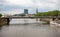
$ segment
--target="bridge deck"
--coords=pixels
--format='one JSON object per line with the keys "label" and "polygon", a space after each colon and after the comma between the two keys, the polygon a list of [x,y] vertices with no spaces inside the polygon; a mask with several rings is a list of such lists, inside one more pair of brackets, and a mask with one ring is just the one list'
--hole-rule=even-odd
{"label": "bridge deck", "polygon": [[40,17],[36,16],[28,17],[23,16],[25,17],[18,16],[14,16],[12,17],[6,17],[9,18],[60,18],[60,17],[54,16],[38,16]]}
{"label": "bridge deck", "polygon": [[36,16],[28,17],[22,16],[24,17],[20,16],[12,16],[10,17],[3,17],[6,18],[11,18],[11,19],[15,18],[13,19],[18,18],[60,18],[60,16],[38,16],[40,17]]}

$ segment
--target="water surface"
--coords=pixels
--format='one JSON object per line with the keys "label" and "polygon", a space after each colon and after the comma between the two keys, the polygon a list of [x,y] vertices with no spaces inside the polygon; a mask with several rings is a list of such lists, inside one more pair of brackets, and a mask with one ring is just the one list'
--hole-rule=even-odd
{"label": "water surface", "polygon": [[42,23],[46,23],[41,21],[36,21],[36,19],[12,19],[12,21],[11,21],[9,26],[3,26],[1,30],[0,31],[0,37],[55,37],[56,33],[56,30],[52,28],[48,25]]}

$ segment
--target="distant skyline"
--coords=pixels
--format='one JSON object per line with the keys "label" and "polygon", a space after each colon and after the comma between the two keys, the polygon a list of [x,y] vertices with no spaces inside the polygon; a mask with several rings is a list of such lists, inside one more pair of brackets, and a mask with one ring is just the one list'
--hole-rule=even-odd
{"label": "distant skyline", "polygon": [[0,13],[7,14],[17,14],[25,12],[24,11],[24,9],[28,9],[30,14],[36,13],[36,8],[38,8],[38,11],[41,12],[53,10],[60,10],[60,1],[58,0],[0,0]]}

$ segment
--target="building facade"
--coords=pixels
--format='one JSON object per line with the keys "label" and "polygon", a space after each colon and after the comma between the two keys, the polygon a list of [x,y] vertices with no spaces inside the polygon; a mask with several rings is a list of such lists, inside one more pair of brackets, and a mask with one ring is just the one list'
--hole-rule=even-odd
{"label": "building facade", "polygon": [[24,14],[28,14],[28,9],[24,9]]}

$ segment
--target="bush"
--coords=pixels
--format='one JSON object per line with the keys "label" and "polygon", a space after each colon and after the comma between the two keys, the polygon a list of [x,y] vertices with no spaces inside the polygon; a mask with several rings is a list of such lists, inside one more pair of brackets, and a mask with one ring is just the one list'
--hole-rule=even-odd
{"label": "bush", "polygon": [[0,17],[2,17],[2,14],[0,14]]}

